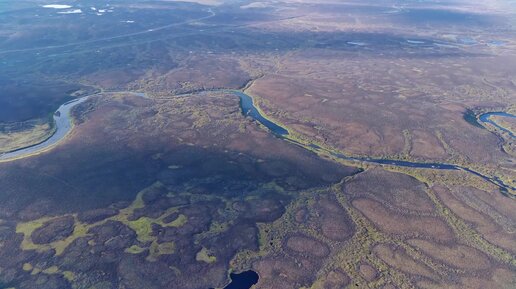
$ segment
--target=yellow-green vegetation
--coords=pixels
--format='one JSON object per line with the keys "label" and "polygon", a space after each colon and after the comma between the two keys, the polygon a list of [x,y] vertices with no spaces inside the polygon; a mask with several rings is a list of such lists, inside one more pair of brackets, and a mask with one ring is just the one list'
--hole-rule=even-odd
{"label": "yellow-green vegetation", "polygon": [[209,115],[209,114],[199,110],[196,110],[192,111],[192,116],[195,120],[193,124],[193,128],[196,128],[203,127],[207,124],[210,123],[211,119]]}
{"label": "yellow-green vegetation", "polygon": [[56,274],[60,272],[59,268],[56,266],[52,266],[47,268],[43,270],[42,269],[42,273],[47,274]]}
{"label": "yellow-green vegetation", "polygon": [[462,220],[454,214],[442,204],[431,190],[427,190],[427,193],[436,205],[438,211],[441,215],[454,230],[456,232],[456,236],[461,239],[467,244],[480,250],[494,258],[505,263],[511,264],[512,266],[516,266],[516,258],[510,253],[505,250],[498,247],[485,240],[479,233],[474,230]]}
{"label": "yellow-green vegetation", "polygon": [[[498,116],[491,116],[489,119],[494,122],[499,126],[509,131],[514,134],[515,133],[516,133],[514,130],[515,128],[513,124],[506,118],[508,117]],[[502,133],[501,133],[502,135],[504,134]]]}
{"label": "yellow-green vegetation", "polygon": [[173,254],[175,251],[175,243],[173,242],[166,242],[158,244],[157,249],[157,253],[161,255],[162,254]]}
{"label": "yellow-green vegetation", "polygon": [[134,221],[128,221],[128,226],[136,232],[138,240],[142,242],[152,241],[153,237],[149,235],[152,233],[152,223],[153,225],[152,219],[151,219],[147,217],[142,217]]}
{"label": "yellow-green vegetation", "polygon": [[[35,220],[23,223],[17,223],[16,232],[25,235],[21,245],[22,250],[34,250],[41,252],[54,249],[57,255],[61,255],[70,244],[77,239],[89,235],[87,232],[92,228],[103,224],[109,221],[119,221],[135,231],[137,236],[137,240],[143,243],[151,243],[150,247],[142,247],[135,245],[125,249],[125,253],[138,254],[149,250],[148,260],[154,260],[160,255],[167,254],[171,254],[175,251],[175,247],[174,243],[157,243],[157,237],[151,235],[152,231],[152,225],[157,224],[163,227],[180,227],[186,224],[188,219],[185,215],[181,214],[171,222],[167,223],[163,220],[173,213],[177,212],[177,208],[170,208],[157,218],[142,217],[136,220],[129,220],[136,209],[142,209],[145,205],[142,197],[147,192],[160,188],[162,184],[158,182],[145,189],[138,193],[132,204],[122,210],[116,215],[92,224],[83,223],[79,221],[76,214],[70,216],[74,216],[74,229],[72,234],[66,238],[46,244],[36,244],[32,242],[31,236],[34,231],[42,226],[47,222],[54,220],[59,217],[45,217]],[[95,245],[93,240],[89,240],[87,244]]]}
{"label": "yellow-green vegetation", "polygon": [[[286,213],[279,219],[271,223],[259,225],[260,235],[260,251],[246,254],[238,254],[233,260],[235,267],[244,267],[250,260],[259,259],[283,250],[282,245],[288,234],[294,234],[303,233],[332,247],[338,249],[328,257],[317,273],[317,280],[309,288],[317,289],[324,288],[324,282],[330,272],[337,269],[343,271],[352,278],[354,284],[358,284],[358,288],[379,288],[386,283],[393,283],[402,288],[412,288],[412,284],[405,274],[391,268],[372,253],[372,249],[376,244],[383,243],[391,244],[398,242],[380,232],[364,217],[357,210],[350,206],[341,191],[342,182],[329,191],[325,190],[318,190],[303,192],[298,195],[295,201],[286,208]],[[306,225],[294,222],[296,212],[301,208],[307,209],[314,204],[314,198],[319,195],[328,193],[336,195],[339,202],[344,209],[350,216],[357,230],[353,236],[343,246],[338,242],[330,240]],[[357,268],[365,258],[381,272],[385,272],[376,280],[369,282],[363,278]]]}
{"label": "yellow-green vegetation", "polygon": [[[275,123],[288,131],[288,136],[285,136],[285,140],[300,145],[306,149],[313,152],[322,157],[331,159],[336,162],[343,164],[362,168],[366,168],[372,165],[362,162],[345,160],[332,156],[332,154],[343,154],[342,152],[325,143],[304,135],[290,128],[281,122],[267,114],[260,108],[260,104],[266,104],[266,106],[270,106],[267,100],[261,98],[256,96],[252,96],[248,91],[253,86],[253,81],[250,81],[245,87],[244,92],[252,97],[253,103],[261,115],[270,121]],[[500,175],[500,170],[483,166],[479,166],[470,162],[463,156],[451,147],[445,140],[441,132],[436,129],[435,134],[445,150],[450,156],[447,162],[472,169],[488,177],[496,177],[506,183],[515,183],[510,177],[503,174]],[[426,160],[414,158],[405,152],[411,147],[406,145],[410,142],[411,135],[408,130],[403,131],[405,142],[405,146],[404,153],[396,156],[389,156],[390,158],[417,162],[423,162]],[[513,144],[505,141],[504,146],[505,151],[509,154],[514,154]],[[516,195],[515,191],[509,188],[509,194]],[[352,157],[367,157],[362,155],[349,155]],[[312,144],[319,146],[318,150],[309,145]],[[485,187],[485,182],[479,182]],[[376,156],[379,158],[386,156]],[[513,105],[510,109],[514,110]]]}
{"label": "yellow-green vegetation", "polygon": [[[454,230],[457,236],[465,243],[480,250],[498,260],[516,266],[516,260],[512,254],[488,242],[482,236],[453,213],[442,204],[431,190],[427,189],[427,194],[434,203],[439,214]],[[411,169],[395,167],[386,168],[391,171],[400,172],[411,176],[429,185],[440,184],[447,187],[455,185],[462,185],[467,184],[486,191],[492,190],[495,185],[485,182],[480,178],[464,172],[445,172],[441,171],[417,169]]]}
{"label": "yellow-green vegetation", "polygon": [[366,285],[368,283],[360,274],[357,269],[361,261],[366,257],[368,261],[380,271],[388,274],[393,282],[400,288],[411,288],[412,284],[405,274],[390,267],[372,253],[372,248],[377,244],[395,244],[400,243],[377,230],[372,223],[368,220],[357,210],[351,206],[345,197],[341,192],[340,184],[333,188],[338,200],[341,205],[347,212],[354,223],[357,231],[347,245],[334,257],[333,266],[339,266],[347,272],[354,281],[354,283],[360,286],[367,287],[371,285],[378,285],[370,287],[376,288],[387,281],[380,278],[372,284]]}
{"label": "yellow-green vegetation", "polygon": [[[419,250],[406,243],[402,236],[388,235],[382,232],[358,210],[351,205],[342,189],[344,183],[355,178],[351,177],[332,187],[330,194],[336,196],[340,204],[348,214],[355,225],[356,230],[353,236],[344,244],[337,243],[326,238],[308,226],[294,221],[295,214],[299,209],[310,210],[316,196],[329,192],[319,191],[309,191],[298,194],[296,200],[286,208],[286,213],[279,219],[272,223],[259,225],[260,235],[260,252],[249,252],[245,254],[237,254],[231,263],[238,268],[244,268],[255,260],[260,259],[284,250],[282,245],[290,233],[303,233],[327,244],[336,250],[325,261],[323,266],[317,272],[317,280],[309,288],[317,289],[324,288],[324,283],[328,275],[335,270],[342,270],[353,280],[352,287],[357,283],[359,288],[379,288],[387,284],[393,284],[400,288],[411,288],[415,286],[405,272],[386,263],[373,252],[374,247],[381,244],[402,248],[407,257],[430,270],[431,274],[435,274],[435,278],[442,278],[450,274],[454,274],[458,270],[437,262],[424,254]],[[507,252],[485,241],[481,236],[443,206],[431,190],[427,188],[427,193],[435,205],[436,212],[431,215],[438,216],[449,224],[463,243],[477,248],[496,259],[514,266],[514,258]],[[463,172],[441,172],[440,178],[435,179],[433,170],[412,170],[395,168],[394,171],[405,170],[411,171],[413,176],[427,184],[429,179],[438,183],[442,182],[446,183],[447,178],[452,178],[448,174],[464,175],[466,180],[473,179],[479,182],[486,183]],[[378,271],[379,275],[372,281],[365,280],[358,268],[365,260]],[[308,214],[317,214],[317,212],[308,212]],[[486,185],[492,188],[490,184]]]}
{"label": "yellow-green vegetation", "polygon": [[87,232],[90,227],[89,226],[77,221],[77,215],[71,215],[75,218],[75,223],[73,233],[68,237],[62,240],[55,241],[51,243],[47,244],[36,244],[32,242],[31,236],[34,231],[44,225],[45,223],[57,218],[58,217],[45,217],[35,220],[23,223],[18,223],[16,228],[16,232],[24,234],[24,238],[21,244],[21,248],[24,250],[35,250],[40,252],[49,250],[54,249],[57,255],[61,255],[66,248],[74,241],[78,238],[86,236]]}
{"label": "yellow-green vegetation", "polygon": [[146,248],[143,248],[136,245],[134,245],[130,247],[125,249],[124,251],[127,253],[134,254],[139,254],[147,250]]}
{"label": "yellow-green vegetation", "polygon": [[157,241],[153,241],[150,246],[149,249],[149,254],[146,258],[147,261],[152,261],[150,262],[156,261],[159,256],[162,255],[169,255],[174,253],[175,251],[175,243],[171,242],[157,243]]}
{"label": "yellow-green vegetation", "polygon": [[[254,260],[284,251],[283,245],[290,234],[302,233],[328,246],[332,252],[317,273],[317,278],[310,288],[324,288],[324,282],[329,273],[341,269],[361,288],[379,288],[386,284],[394,284],[401,289],[414,287],[409,278],[407,273],[384,262],[373,250],[377,245],[387,245],[402,248],[408,257],[429,268],[440,278],[453,270],[446,265],[440,264],[425,255],[417,249],[407,244],[402,237],[385,233],[379,229],[359,210],[351,205],[341,186],[346,182],[352,180],[353,176],[345,179],[334,187],[297,193],[295,201],[288,206],[284,215],[273,223],[259,224],[259,242],[260,248],[259,252],[245,251],[239,252],[231,262],[233,266],[244,268]],[[155,218],[145,216],[132,220],[135,210],[144,208],[145,204],[142,197],[147,192],[157,189],[162,189],[162,184],[158,182],[139,193],[131,205],[120,210],[118,214],[93,224],[82,224],[74,214],[75,224],[72,235],[62,240],[42,245],[34,244],[30,237],[34,231],[56,217],[47,217],[17,225],[16,232],[24,235],[21,249],[42,251],[54,249],[59,256],[76,238],[87,236],[88,229],[102,224],[109,220],[121,222],[134,230],[140,243],[125,249],[126,253],[135,254],[147,253],[146,260],[152,262],[157,261],[159,256],[174,254],[176,247],[174,242],[159,243],[157,237],[152,235],[153,224],[163,227],[181,227],[188,223],[188,217],[180,213],[174,221],[164,222],[171,214],[178,214],[178,207],[170,208]],[[320,213],[310,208],[320,194],[330,194],[336,197],[338,203],[349,216],[355,228],[353,236],[342,242],[333,240],[320,233],[317,228],[295,221],[295,214],[298,209],[305,208],[312,216]],[[435,206],[435,211],[429,214],[447,222],[461,242],[482,251],[495,259],[516,267],[515,258],[508,252],[486,241],[483,237],[447,208],[429,188],[425,191]],[[386,170],[400,172],[414,177],[428,186],[435,184],[454,185],[462,185],[467,184],[490,191],[495,186],[465,171],[449,171],[382,166]],[[324,158],[331,159],[342,164],[367,168],[373,165],[334,158],[331,154],[340,152],[333,148],[307,138],[290,130],[287,141],[294,142]],[[220,222],[212,222],[208,231],[197,235],[197,241],[211,234],[216,234],[228,230],[232,223],[231,216],[231,202],[227,201],[226,206],[228,218]],[[75,277],[74,273],[69,271],[61,272],[58,267],[54,266],[45,269],[35,268],[29,263],[25,263],[22,269],[33,274],[62,274],[67,279],[72,281]],[[367,281],[358,269],[364,260],[380,272],[379,277],[372,281]],[[218,260],[205,246],[196,255],[196,261],[212,264]],[[273,190],[284,194],[284,189],[275,182],[262,185],[261,189]],[[406,145],[410,144],[411,135],[409,131],[404,131]],[[450,151],[440,132],[435,133],[449,152]],[[244,200],[249,201],[260,197],[250,194]],[[313,148],[310,144],[317,144],[321,149]],[[176,169],[180,166],[170,165],[169,169]],[[405,155],[410,151],[410,146],[406,146]],[[95,245],[90,240],[89,245]],[[168,194],[172,197],[177,194]]]}
{"label": "yellow-green vegetation", "polygon": [[125,224],[136,232],[138,240],[142,242],[154,241],[155,237],[150,235],[152,231],[152,225],[157,224],[163,227],[179,227],[184,225],[187,221],[187,216],[181,215],[175,220],[170,223],[165,223],[164,219],[172,213],[177,212],[177,208],[173,207],[166,210],[164,214],[157,218],[142,217],[136,220],[129,220],[135,210],[145,207],[142,197],[146,192],[159,188],[163,185],[158,182],[143,190],[143,191],[138,194],[135,200],[129,207],[120,210],[119,214],[108,219],[119,221]]}
{"label": "yellow-green vegetation", "polygon": [[[342,152],[332,147],[306,137],[294,131],[289,130],[289,134],[286,138],[287,141],[292,141],[306,149],[315,153],[321,157],[324,158],[330,159],[341,164],[366,169],[372,166],[378,166],[374,164],[370,164],[358,161],[343,160],[343,159],[334,157],[332,154],[343,154]],[[472,181],[483,188],[488,188],[494,185],[486,182],[481,178],[470,173],[465,173],[459,178],[455,177],[449,177],[446,173],[441,170],[436,170],[409,168],[394,166],[384,166],[386,169],[393,170],[408,174],[412,174],[413,171],[421,172],[427,174],[432,174],[432,178],[427,178],[422,182],[429,183],[437,176],[440,180],[444,177],[448,182],[448,184],[461,184],[470,183]],[[500,170],[493,171],[488,168],[474,165],[465,160],[462,156],[458,155],[442,138],[442,134],[437,131],[436,135],[439,139],[449,154],[451,154],[453,159],[457,165],[472,169],[488,177],[496,176],[507,184],[513,182],[510,178],[504,175],[500,175]],[[516,195],[515,191],[509,188],[508,190],[510,195]],[[318,150],[309,145],[314,144],[321,148]],[[419,161],[416,159],[408,158],[407,161]],[[364,156],[356,155],[354,157],[362,157]],[[282,123],[278,124],[286,128]]]}
{"label": "yellow-green vegetation", "polygon": [[197,261],[201,261],[210,264],[216,262],[217,259],[216,256],[214,256],[210,255],[210,251],[207,248],[203,247],[196,255],[196,259]]}
{"label": "yellow-green vegetation", "polygon": [[0,153],[8,152],[40,143],[47,139],[54,133],[55,129],[51,124],[47,123],[40,123],[31,125],[26,129],[13,131],[13,132],[0,132]]}
{"label": "yellow-green vegetation", "polygon": [[[453,228],[456,234],[464,243],[480,250],[498,260],[516,266],[516,260],[512,254],[494,245],[487,241],[477,232],[448,209],[436,196],[431,190],[427,189],[427,194],[434,203],[440,216]],[[428,184],[440,184],[448,187],[451,185],[462,185],[464,184],[473,185],[478,188],[488,191],[492,189],[494,185],[484,182],[481,179],[473,177],[468,174],[464,174],[469,178],[464,179],[458,178],[453,172],[441,173],[440,178],[437,178],[433,175],[429,176],[429,172],[423,170],[419,171],[415,170],[409,170],[403,169],[403,173],[410,175]],[[400,169],[390,169],[394,171],[400,171]]]}
{"label": "yellow-green vegetation", "polygon": [[404,157],[408,157],[412,149],[412,136],[410,131],[406,129],[404,131],[403,129],[404,144],[404,148],[402,154]]}
{"label": "yellow-green vegetation", "polygon": [[166,226],[175,227],[179,227],[183,226],[187,223],[187,219],[188,220],[186,216],[182,214],[180,214],[177,219],[167,224],[164,225]]}
{"label": "yellow-green vegetation", "polygon": [[20,233],[24,235],[24,239],[22,240],[21,247],[24,250],[30,250],[45,251],[50,249],[52,247],[41,245],[37,245],[33,243],[30,237],[34,231],[44,225],[48,221],[55,219],[51,217],[44,217],[39,219],[23,223],[18,223],[16,227],[16,233]]}
{"label": "yellow-green vegetation", "polygon": [[467,161],[464,156],[463,156],[458,152],[451,146],[446,141],[441,131],[437,130],[436,129],[435,134],[435,135],[439,141],[446,152],[450,157],[449,156],[450,161],[453,161],[457,163],[462,164],[467,163]]}
{"label": "yellow-green vegetation", "polygon": [[175,212],[178,209],[172,208],[164,214],[158,218],[154,219],[147,217],[142,217],[134,221],[126,221],[127,225],[136,232],[138,240],[142,242],[146,242],[154,240],[155,237],[151,236],[152,230],[152,225],[157,224],[163,227],[180,227],[187,223],[187,217],[182,214],[178,216],[175,220],[169,223],[166,223],[162,220],[165,218],[171,213]]}
{"label": "yellow-green vegetation", "polygon": [[[390,236],[381,232],[359,211],[350,205],[341,189],[342,183],[332,188],[332,193],[337,196],[339,202],[349,215],[355,225],[356,231],[352,238],[343,246],[325,238],[315,231],[302,225],[293,223],[293,212],[300,206],[307,206],[312,200],[312,196],[321,192],[306,192],[297,197],[296,201],[288,207],[284,216],[271,224],[259,224],[260,236],[260,250],[256,252],[240,252],[232,261],[235,267],[243,267],[250,264],[251,260],[265,257],[272,253],[282,250],[282,241],[288,232],[303,232],[338,249],[318,272],[318,279],[310,288],[323,288],[325,279],[329,272],[338,269],[342,270],[352,278],[353,282],[361,287],[379,288],[386,284],[394,284],[401,288],[410,288],[414,286],[404,272],[387,264],[372,252],[373,248],[379,244],[386,244],[402,248],[408,257],[431,269],[436,276],[443,276],[455,270],[445,265],[437,263],[408,244],[400,237]],[[476,232],[442,205],[431,191],[427,190],[429,196],[436,206],[436,213],[432,214],[445,220],[453,229],[462,242],[481,250],[496,259],[514,265],[514,258],[507,252],[489,243]],[[492,190],[495,186],[467,172],[457,171],[452,172],[437,170],[419,169],[390,166],[381,166],[388,170],[399,172],[410,175],[428,185],[439,183],[451,185],[462,185],[467,184],[487,190]],[[377,166],[364,163],[343,160],[333,157],[332,154],[341,152],[325,144],[306,137],[289,129],[289,135],[286,140],[299,144],[322,157],[330,159],[345,165],[351,165],[365,168]],[[366,281],[357,268],[365,260],[380,272],[380,276],[373,281]],[[440,132],[436,131],[436,135],[449,154],[453,155],[452,159],[467,167],[472,167],[446,143]],[[203,247],[196,255],[196,260],[211,263],[216,261],[216,257],[209,254],[209,250]],[[228,228],[229,223],[212,223],[210,233],[223,231]],[[410,144],[410,131],[404,131],[406,144]],[[269,189],[282,190],[276,183],[269,183]],[[494,172],[486,172],[485,168],[471,168],[493,176]],[[316,149],[308,144],[317,144],[322,149]],[[151,247],[154,252],[157,245],[153,243]],[[405,155],[411,148],[406,146]],[[148,259],[154,259],[150,253]],[[245,200],[252,200],[252,195]]]}
{"label": "yellow-green vegetation", "polygon": [[86,236],[88,231],[90,227],[82,223],[77,220],[77,216],[75,214],[74,219],[75,217],[75,223],[74,230],[71,236],[62,240],[57,241],[53,243],[52,243],[57,255],[61,255],[68,246],[77,239]]}
{"label": "yellow-green vegetation", "polygon": [[216,221],[211,223],[208,232],[205,232],[205,234],[207,234],[211,233],[211,234],[215,233],[220,233],[228,230],[229,229],[231,224],[226,222],[223,223],[217,222]]}
{"label": "yellow-green vegetation", "polygon": [[69,271],[61,272],[61,270],[56,266],[52,266],[42,269],[44,268],[34,267],[32,264],[28,263],[24,263],[22,267],[23,271],[30,272],[31,275],[44,274],[50,275],[53,274],[59,274],[68,275],[73,274],[73,273]]}
{"label": "yellow-green vegetation", "polygon": [[24,263],[22,267],[23,270],[26,271],[32,271],[33,267],[30,263]]}
{"label": "yellow-green vegetation", "polygon": [[71,282],[75,281],[76,278],[75,273],[74,273],[70,271],[63,271],[62,274],[65,279]]}
{"label": "yellow-green vegetation", "polygon": [[60,274],[66,279],[71,282],[75,280],[75,273],[74,273],[70,271],[61,271],[58,266],[51,266],[44,269],[36,267],[34,267],[29,263],[25,263],[23,266],[23,270],[31,273],[31,275],[45,274],[50,275],[56,274]]}
{"label": "yellow-green vegetation", "polygon": [[[284,193],[285,191],[285,189],[279,185],[278,184],[277,182],[273,181],[267,183],[262,186],[263,189],[272,190],[273,190],[279,193]],[[248,199],[247,197],[246,200]]]}

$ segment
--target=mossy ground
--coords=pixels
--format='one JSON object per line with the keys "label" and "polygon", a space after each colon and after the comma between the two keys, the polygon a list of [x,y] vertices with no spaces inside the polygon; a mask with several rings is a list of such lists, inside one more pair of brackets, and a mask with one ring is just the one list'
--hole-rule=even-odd
{"label": "mossy ground", "polygon": [[[143,246],[133,245],[125,250],[126,253],[139,254],[148,251],[147,261],[155,261],[160,255],[167,254],[173,254],[175,250],[175,244],[172,242],[158,243],[157,237],[152,236],[152,225],[157,224],[164,227],[179,227],[185,225],[188,220],[186,216],[181,214],[176,219],[169,223],[165,223],[164,220],[168,215],[177,211],[175,207],[169,209],[163,214],[157,218],[142,217],[136,220],[131,221],[130,218],[136,209],[142,209],[145,205],[142,196],[148,191],[161,186],[161,183],[156,183],[138,194],[132,204],[125,208],[120,210],[118,214],[103,220],[90,224],[84,223],[79,221],[76,214],[72,214],[75,221],[73,233],[69,236],[61,240],[55,241],[48,244],[36,244],[32,241],[31,236],[34,231],[48,222],[58,217],[45,217],[35,220],[27,222],[21,222],[17,224],[16,232],[23,234],[24,238],[20,246],[24,250],[35,250],[39,252],[54,250],[56,256],[61,255],[68,246],[77,239],[91,235],[87,232],[92,228],[104,224],[108,221],[119,221],[135,231],[138,240]],[[50,274],[62,273],[66,278],[73,278],[74,273],[70,271],[61,272],[59,268],[55,266],[43,269],[39,268],[32,268],[32,264],[26,263],[23,269],[31,272],[35,274],[43,273]],[[90,242],[90,245],[94,245],[94,242]]]}
{"label": "mossy ground", "polygon": [[[368,220],[348,202],[345,195],[336,187],[332,192],[337,196],[340,203],[351,217],[357,229],[353,237],[332,256],[319,271],[317,280],[309,288],[323,288],[327,273],[334,269],[339,268],[345,271],[353,281],[349,288],[379,288],[386,284],[394,284],[400,288],[415,288],[413,284],[405,273],[391,267],[372,253],[372,248],[378,244],[390,244],[401,247],[415,260],[424,264],[441,276],[455,272],[456,270],[436,262],[409,245],[401,239],[382,233]],[[260,224],[260,251],[237,255],[234,261],[236,267],[243,266],[253,260],[282,251],[282,241],[289,231],[302,231],[316,238],[322,238],[316,232],[305,229],[301,226],[296,225],[292,221],[295,210],[300,207],[306,207],[312,201],[310,194],[316,195],[318,192],[306,192],[297,198],[295,202],[287,207],[287,211],[282,218],[271,224]],[[451,227],[462,243],[469,245],[485,253],[500,262],[516,267],[516,258],[509,252],[488,242],[477,232],[443,205],[431,190],[427,189],[427,194],[433,202],[439,217],[446,221]],[[414,177],[428,186],[436,184],[451,185],[473,185],[478,188],[489,191],[498,189],[495,185],[487,182],[479,177],[463,171],[448,171],[407,168],[392,166],[382,166],[387,170],[404,173]],[[332,156],[333,153],[341,153],[325,144],[306,137],[288,128],[283,124],[268,116],[256,105],[258,109],[263,116],[283,127],[288,129],[289,133],[285,140],[292,142],[323,157],[347,165],[358,166],[364,169],[377,166],[369,164],[338,159]],[[437,134],[447,151],[457,157],[450,159],[457,164],[471,168],[488,176],[499,176],[506,183],[510,183],[506,176],[488,169],[470,163],[453,151],[438,132]],[[364,258],[380,272],[380,277],[374,281],[368,282],[360,275],[357,269]],[[402,160],[419,161],[409,157],[406,153]],[[410,140],[410,134],[406,131],[405,138]],[[259,104],[262,100],[255,100],[255,104]],[[314,143],[319,149],[309,145]],[[411,148],[406,147],[406,151]]]}
{"label": "mossy ground", "polygon": [[[257,225],[259,229],[259,251],[244,250],[238,253],[231,262],[233,268],[249,268],[255,261],[273,254],[284,252],[284,241],[290,234],[301,232],[321,242],[327,243],[334,253],[319,267],[314,283],[305,288],[323,288],[328,273],[337,269],[344,271],[352,280],[351,287],[368,288],[379,288],[386,284],[394,284],[400,288],[411,288],[415,287],[409,275],[385,263],[373,253],[373,248],[380,244],[396,246],[403,249],[410,257],[430,268],[439,276],[444,276],[451,272],[451,268],[436,262],[408,244],[401,238],[383,233],[358,210],[352,206],[346,194],[342,192],[342,187],[345,182],[352,181],[354,177],[348,177],[332,187],[314,189],[301,192],[288,192],[294,200],[287,208],[285,214],[279,219],[270,223],[265,222]],[[51,221],[55,217],[47,217],[32,221],[19,223],[16,228],[16,232],[25,235],[21,247],[24,250],[48,251],[54,249],[57,256],[61,255],[71,243],[79,238],[89,236],[88,230],[109,221],[117,221],[124,224],[135,232],[139,243],[124,249],[127,254],[145,254],[147,262],[157,262],[160,256],[174,254],[177,248],[174,242],[159,243],[157,237],[152,234],[154,225],[165,227],[182,227],[189,223],[187,215],[180,214],[171,222],[164,222],[166,217],[178,212],[178,207],[171,207],[159,216],[154,218],[144,216],[137,219],[132,218],[136,210],[146,208],[142,196],[148,191],[164,187],[161,183],[157,182],[137,195],[134,201],[116,215],[92,224],[81,223],[76,215],[72,214],[75,220],[74,232],[67,238],[48,244],[34,244],[31,239],[32,233],[46,222]],[[307,207],[315,202],[315,198],[324,194],[330,194],[336,197],[339,204],[350,217],[356,230],[350,239],[341,243],[330,240],[312,228],[294,222],[296,209]],[[486,241],[481,235],[455,215],[428,189],[426,193],[432,201],[436,209],[436,215],[447,222],[461,242],[478,249],[496,260],[513,267],[516,266],[515,259],[510,253]],[[496,187],[480,178],[462,171],[445,171],[382,166],[386,170],[398,172],[412,176],[429,187],[436,184],[442,184],[447,186],[469,184],[485,190],[492,190]],[[370,164],[337,159],[331,155],[340,152],[322,143],[314,141],[289,129],[290,136],[287,140],[315,153],[326,159],[331,159],[342,164],[355,166],[366,170],[376,166]],[[197,240],[225,232],[230,228],[236,215],[230,201],[224,200],[226,206],[220,210],[227,210],[226,219],[211,222],[209,230],[197,235]],[[73,280],[76,276],[74,272],[61,270],[55,266],[44,268],[34,268],[31,264],[25,263],[22,270],[30,271],[34,274],[62,274],[67,280]],[[288,194],[278,183],[272,181],[262,185],[246,197],[246,201],[258,200],[260,191],[274,191],[279,194]],[[366,280],[360,273],[358,267],[365,260],[379,271],[379,277],[372,281]],[[206,246],[196,253],[196,261],[212,264],[219,261]],[[319,145],[319,150],[309,144]],[[213,199],[225,199],[213,195]],[[170,169],[180,169],[173,165]],[[176,195],[171,193],[169,197]]]}
{"label": "mossy ground", "polygon": [[210,264],[216,262],[217,259],[216,256],[212,256],[207,248],[204,247],[197,253],[196,258],[197,261],[201,261]]}

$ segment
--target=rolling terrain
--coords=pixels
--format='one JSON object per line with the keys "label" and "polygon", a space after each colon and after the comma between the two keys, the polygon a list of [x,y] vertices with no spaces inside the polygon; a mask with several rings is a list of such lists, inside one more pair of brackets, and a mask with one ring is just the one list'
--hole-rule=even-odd
{"label": "rolling terrain", "polygon": [[[515,140],[516,84],[516,39],[514,3],[507,1],[338,1],[334,0],[224,1],[62,1],[58,3],[37,0],[0,1],[0,259],[0,289],[158,289],[165,288],[192,289],[225,288],[229,289],[454,288],[514,288],[516,284],[516,144]],[[69,114],[59,107],[71,103]]]}

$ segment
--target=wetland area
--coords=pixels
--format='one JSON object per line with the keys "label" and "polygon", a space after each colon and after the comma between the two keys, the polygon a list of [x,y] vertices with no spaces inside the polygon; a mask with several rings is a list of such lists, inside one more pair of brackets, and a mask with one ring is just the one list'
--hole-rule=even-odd
{"label": "wetland area", "polygon": [[[514,197],[507,193],[509,189],[515,191],[516,187],[512,187],[503,183],[499,178],[487,176],[468,168],[457,165],[442,163],[434,163],[414,162],[391,159],[378,159],[367,157],[351,157],[335,151],[331,149],[324,149],[315,144],[309,143],[302,143],[289,137],[288,130],[280,125],[275,123],[260,113],[260,109],[255,106],[252,97],[241,91],[235,90],[220,90],[239,97],[240,103],[240,108],[243,115],[251,118],[257,121],[266,128],[273,134],[277,136],[311,151],[318,153],[323,153],[342,160],[403,167],[428,169],[443,170],[463,170],[480,177],[500,187],[503,193],[510,197]],[[56,130],[48,139],[41,143],[0,155],[0,160],[9,160],[26,157],[43,152],[56,144],[67,136],[71,131],[73,124],[73,120],[70,114],[70,110],[75,106],[87,100],[89,96],[85,96],[78,99],[70,101],[60,106],[58,110],[54,113],[54,123]],[[507,133],[512,137],[515,137],[510,130],[500,126],[489,118],[492,116],[501,116],[509,118],[516,118],[516,116],[509,113],[501,112],[490,112],[478,115],[478,120],[483,124],[488,123]],[[145,98],[150,98],[143,93],[122,91],[117,93],[134,95]],[[218,92],[213,90],[207,92]]]}
{"label": "wetland area", "polygon": [[0,289],[308,289],[511,288],[516,286],[516,100],[516,39],[514,3],[499,0],[465,5],[463,1],[309,1],[229,1],[219,0],[157,1],[137,0],[105,2],[90,0],[56,2],[30,0],[0,3],[0,78]]}

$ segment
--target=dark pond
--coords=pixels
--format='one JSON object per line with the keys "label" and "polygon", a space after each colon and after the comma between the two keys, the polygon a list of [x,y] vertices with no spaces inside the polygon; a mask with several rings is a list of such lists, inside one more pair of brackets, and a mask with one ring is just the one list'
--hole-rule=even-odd
{"label": "dark pond", "polygon": [[258,282],[259,277],[257,273],[251,270],[249,270],[237,274],[235,273],[230,273],[231,283],[224,287],[224,289],[248,289],[250,288]]}

